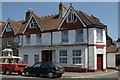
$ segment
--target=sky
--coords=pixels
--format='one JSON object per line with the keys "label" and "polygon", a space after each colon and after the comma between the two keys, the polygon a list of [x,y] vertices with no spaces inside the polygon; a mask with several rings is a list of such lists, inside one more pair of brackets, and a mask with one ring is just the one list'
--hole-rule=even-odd
{"label": "sky", "polygon": [[[74,7],[75,10],[80,10],[84,12],[89,15],[93,15],[100,19],[100,20],[103,24],[107,25],[108,31],[109,36],[113,38],[113,40],[116,40],[118,37],[118,3],[116,2],[71,2],[73,7]],[[40,16],[45,16],[58,13],[58,10],[59,2],[2,2],[2,19],[5,23],[6,22],[8,18],[11,18],[17,21],[22,20],[26,19],[25,18],[25,14],[28,9],[32,9],[34,12]],[[70,2],[64,2],[62,3],[66,6],[65,7],[69,8],[70,4]]]}

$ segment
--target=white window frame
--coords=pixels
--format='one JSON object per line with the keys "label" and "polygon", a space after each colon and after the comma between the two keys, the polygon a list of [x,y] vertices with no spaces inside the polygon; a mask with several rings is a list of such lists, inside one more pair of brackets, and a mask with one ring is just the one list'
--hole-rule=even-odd
{"label": "white window frame", "polygon": [[61,34],[61,40],[62,38],[61,42],[64,42],[62,43],[67,42],[68,42],[68,33],[69,35],[68,31],[62,31]]}
{"label": "white window frame", "polygon": [[29,22],[29,27],[32,28],[36,28],[37,26],[37,25],[36,21],[32,19],[30,23]]}
{"label": "white window frame", "polygon": [[[76,35],[76,42],[83,42],[83,30],[77,30],[75,31]],[[78,33],[79,33],[79,34],[78,35]]]}
{"label": "white window frame", "polygon": [[40,62],[39,61],[39,54],[35,54],[34,57],[34,63]]}
{"label": "white window frame", "polygon": [[103,29],[96,29],[96,33],[97,39],[96,38],[97,42],[103,42]]}
{"label": "white window frame", "polygon": [[73,55],[72,63],[75,64],[81,64],[82,62],[82,55],[81,50],[73,50],[72,57]]}
{"label": "white window frame", "polygon": [[73,23],[77,21],[77,17],[76,17],[75,13],[71,12],[73,11],[71,10],[67,17],[67,23]]}
{"label": "white window frame", "polygon": [[62,64],[67,64],[67,50],[60,50],[59,53],[59,63]]}
{"label": "white window frame", "polygon": [[6,32],[8,32],[12,31],[12,28],[10,24],[8,24],[8,26],[6,28]]}
{"label": "white window frame", "polygon": [[23,62],[27,64],[28,64],[28,54],[24,54],[26,55],[23,55]]}
{"label": "white window frame", "polygon": [[30,44],[31,42],[31,35],[26,35],[26,44]]}
{"label": "white window frame", "polygon": [[36,41],[37,43],[41,43],[42,41],[42,34],[36,34]]}

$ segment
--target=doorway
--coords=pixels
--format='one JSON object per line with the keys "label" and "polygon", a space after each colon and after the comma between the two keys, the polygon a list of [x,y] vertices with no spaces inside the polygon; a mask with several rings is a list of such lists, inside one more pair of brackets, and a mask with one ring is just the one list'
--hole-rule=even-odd
{"label": "doorway", "polygon": [[52,50],[43,50],[42,53],[42,62],[52,62]]}
{"label": "doorway", "polygon": [[102,71],[103,69],[103,55],[101,54],[97,54],[97,69],[98,71]]}

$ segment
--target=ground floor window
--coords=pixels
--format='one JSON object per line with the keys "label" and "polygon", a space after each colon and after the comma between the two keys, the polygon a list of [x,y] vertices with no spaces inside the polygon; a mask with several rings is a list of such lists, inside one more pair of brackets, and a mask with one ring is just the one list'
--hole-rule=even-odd
{"label": "ground floor window", "polygon": [[34,63],[40,62],[39,61],[39,55],[37,54],[35,55],[34,56]]}
{"label": "ground floor window", "polygon": [[67,64],[67,50],[60,50],[59,53],[59,63],[65,64],[66,62]]}
{"label": "ground floor window", "polygon": [[81,50],[73,50],[73,64],[81,64]]}
{"label": "ground floor window", "polygon": [[28,64],[28,55],[24,55],[23,58],[24,59],[23,62],[27,64]]}

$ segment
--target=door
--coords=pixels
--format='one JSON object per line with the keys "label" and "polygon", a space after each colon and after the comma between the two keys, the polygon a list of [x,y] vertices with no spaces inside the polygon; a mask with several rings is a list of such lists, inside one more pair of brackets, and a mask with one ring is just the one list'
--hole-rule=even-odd
{"label": "door", "polygon": [[103,55],[101,54],[97,54],[97,69],[98,71],[103,70]]}
{"label": "door", "polygon": [[43,50],[42,53],[42,62],[46,62],[50,61],[51,63],[52,59],[52,50]]}

